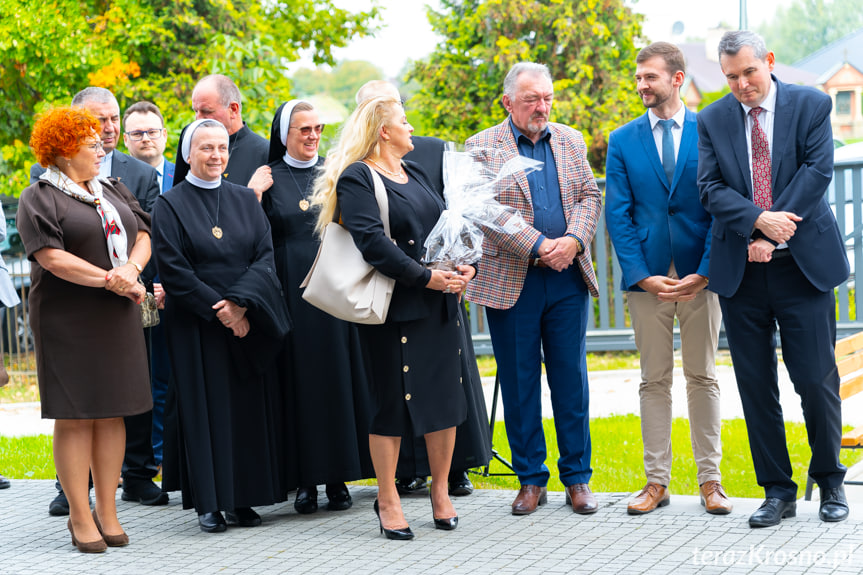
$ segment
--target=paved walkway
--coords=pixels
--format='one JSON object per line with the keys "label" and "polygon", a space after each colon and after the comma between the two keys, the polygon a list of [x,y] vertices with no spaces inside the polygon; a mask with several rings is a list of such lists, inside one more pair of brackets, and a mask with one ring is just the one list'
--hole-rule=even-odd
{"label": "paved walkway", "polygon": [[593,573],[614,574],[827,573],[858,574],[863,572],[863,504],[852,508],[852,517],[843,523],[825,524],[817,519],[817,502],[798,502],[798,516],[770,529],[751,530],[745,520],[760,502],[752,499],[734,499],[734,513],[716,518],[703,512],[696,497],[672,496],[672,504],[645,516],[633,517],[626,515],[627,494],[598,494],[600,510],[593,516],[578,516],[564,505],[564,493],[550,493],[548,503],[531,516],[515,517],[509,513],[512,491],[483,490],[455,501],[461,520],[455,532],[434,530],[427,496],[403,497],[406,515],[417,537],[409,542],[388,541],[380,534],[372,508],[374,487],[353,487],[354,508],[341,512],[320,511],[311,516],[299,516],[288,503],[259,509],[265,523],[258,528],[230,528],[225,534],[200,533],[193,511],[184,511],[176,496],[167,507],[149,507],[118,501],[120,517],[132,541],[128,547],[112,549],[101,555],[82,555],[71,546],[65,518],[49,517],[45,509],[53,491],[53,481],[13,481],[12,488],[0,492],[0,571],[3,575],[104,574],[381,574],[534,574]]}
{"label": "paved walkway", "polygon": [[[625,514],[629,493],[597,494],[602,509],[594,516],[578,516],[565,506],[563,492],[549,494],[549,503],[530,516],[514,517],[509,512],[513,491],[480,490],[470,497],[455,499],[461,522],[456,532],[434,530],[427,495],[403,498],[404,511],[417,537],[413,542],[390,542],[379,534],[373,510],[374,487],[351,487],[355,507],[345,512],[320,511],[312,516],[299,516],[288,503],[259,509],[265,523],[260,528],[231,528],[224,534],[201,534],[193,511],[183,511],[177,492],[168,507],[146,507],[117,500],[121,520],[130,536],[132,545],[95,556],[80,555],[71,545],[65,518],[49,517],[46,506],[54,494],[53,481],[14,481],[11,489],[0,491],[0,575],[109,574],[132,575],[169,574],[377,574],[498,573],[520,575],[547,573],[660,574],[768,573],[863,574],[863,486],[847,486],[852,511],[849,521],[827,525],[817,519],[817,502],[798,502],[798,516],[774,528],[751,530],[746,520],[762,501],[753,499],[734,499],[735,511],[727,517],[705,515],[696,497],[672,495],[672,505],[638,518]],[[638,371],[632,370],[591,373],[591,416],[638,412]],[[38,404],[0,406],[0,436],[51,433],[52,421],[39,419]],[[719,367],[723,419],[742,416],[731,368]],[[784,372],[780,388],[786,419],[802,421],[799,402]],[[686,416],[685,386],[678,371],[674,391],[674,415]],[[863,424],[863,403],[844,403],[843,422]],[[487,400],[491,404],[493,378],[484,382]],[[551,417],[548,390],[544,391],[544,412]],[[848,473],[863,480],[863,464]]]}

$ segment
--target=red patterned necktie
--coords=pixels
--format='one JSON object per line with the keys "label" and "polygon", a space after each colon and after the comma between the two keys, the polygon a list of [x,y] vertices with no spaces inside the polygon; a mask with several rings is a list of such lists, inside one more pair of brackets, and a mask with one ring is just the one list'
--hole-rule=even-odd
{"label": "red patterned necktie", "polygon": [[752,161],[753,189],[753,200],[755,205],[765,210],[769,210],[772,205],[771,172],[771,155],[766,135],[758,120],[758,115],[762,110],[761,106],[750,109],[749,113],[753,121],[751,133]]}

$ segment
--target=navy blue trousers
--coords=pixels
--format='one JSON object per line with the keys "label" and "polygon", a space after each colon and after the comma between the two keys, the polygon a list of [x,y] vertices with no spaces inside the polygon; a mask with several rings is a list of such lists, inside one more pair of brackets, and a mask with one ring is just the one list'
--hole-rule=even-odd
{"label": "navy blue trousers", "polygon": [[591,450],[589,423],[589,394],[585,350],[589,297],[587,288],[576,266],[558,273],[549,268],[530,267],[521,294],[514,306],[505,310],[487,308],[487,316],[499,374],[507,434],[512,453],[512,462],[521,484],[545,486],[549,478],[549,470],[545,464],[546,446],[542,423],[541,398],[541,366],[544,355],[560,455],[558,462],[559,477],[564,485],[589,482],[592,471],[590,466]]}
{"label": "navy blue trousers", "polygon": [[795,389],[801,400],[812,455],[808,474],[823,488],[833,488],[842,485],[846,469],[839,461],[841,434],[841,400],[839,396],[839,379],[834,356],[836,330],[834,293],[820,291],[807,280],[789,253],[768,263],[748,263],[739,290],[730,298],[720,297],[726,332],[747,427],[751,451],[758,484],[764,488],[766,496],[793,502],[797,497],[797,485],[792,479],[792,470],[787,449],[783,415],[779,399],[775,329],[778,323],[784,361]]}

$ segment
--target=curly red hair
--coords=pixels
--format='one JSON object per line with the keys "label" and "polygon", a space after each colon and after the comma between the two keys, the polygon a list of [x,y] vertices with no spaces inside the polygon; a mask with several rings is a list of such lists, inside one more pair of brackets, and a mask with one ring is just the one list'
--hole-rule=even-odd
{"label": "curly red hair", "polygon": [[33,129],[29,144],[34,153],[39,164],[46,168],[54,164],[58,156],[70,157],[75,155],[88,138],[98,137],[101,128],[97,119],[88,111],[79,107],[59,107],[46,111],[38,116]]}

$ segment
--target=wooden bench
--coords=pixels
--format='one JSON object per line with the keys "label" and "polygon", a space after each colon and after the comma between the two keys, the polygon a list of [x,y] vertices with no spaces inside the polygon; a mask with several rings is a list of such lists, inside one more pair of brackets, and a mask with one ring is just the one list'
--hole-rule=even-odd
{"label": "wooden bench", "polygon": [[[844,400],[857,394],[863,392],[863,331],[853,335],[837,341],[835,348],[835,354],[840,381],[840,398]],[[863,425],[843,434],[841,441],[841,447],[851,449],[863,449]],[[813,479],[807,476],[807,483],[805,495],[805,500],[810,500],[814,483]],[[862,481],[846,481],[845,483],[851,485],[863,485]]]}

